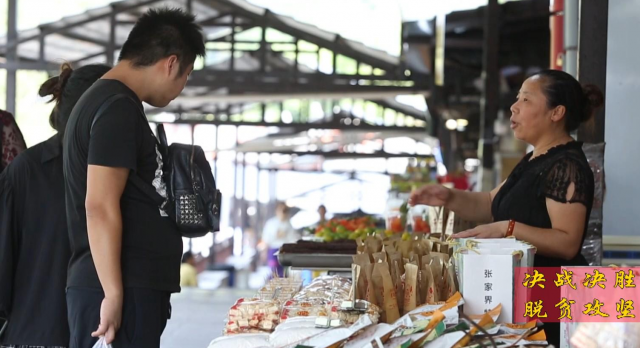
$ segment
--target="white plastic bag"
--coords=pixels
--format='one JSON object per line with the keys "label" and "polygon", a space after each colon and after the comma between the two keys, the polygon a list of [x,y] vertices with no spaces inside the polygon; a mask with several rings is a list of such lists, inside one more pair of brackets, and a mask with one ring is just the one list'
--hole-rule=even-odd
{"label": "white plastic bag", "polygon": [[93,347],[94,348],[112,348],[112,346],[111,344],[107,344],[104,336],[101,336],[97,342]]}

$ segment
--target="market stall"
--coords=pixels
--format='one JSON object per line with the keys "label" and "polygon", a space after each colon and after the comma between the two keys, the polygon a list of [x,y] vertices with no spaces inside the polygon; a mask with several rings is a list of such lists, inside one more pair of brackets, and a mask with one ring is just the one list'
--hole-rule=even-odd
{"label": "market stall", "polygon": [[[527,322],[513,317],[512,303],[514,267],[532,263],[535,251],[529,246],[515,240],[467,240],[455,241],[430,238],[426,233],[379,233],[374,229],[341,241],[326,242],[325,255],[349,255],[342,252],[352,252],[351,260],[333,261],[350,270],[350,276],[320,276],[305,287],[296,277],[274,278],[254,298],[240,299],[229,309],[224,336],[212,341],[209,348],[230,347],[436,347],[440,348],[494,346],[498,347],[521,346],[547,346],[546,337],[536,321]],[[493,294],[495,301],[488,307],[483,293],[477,289],[478,283],[468,271],[478,265],[491,266],[495,260],[492,271],[497,287],[505,290]],[[318,242],[299,242],[300,249],[313,248]],[[328,258],[318,257],[317,263],[329,262]],[[289,253],[284,247],[281,256]]]}

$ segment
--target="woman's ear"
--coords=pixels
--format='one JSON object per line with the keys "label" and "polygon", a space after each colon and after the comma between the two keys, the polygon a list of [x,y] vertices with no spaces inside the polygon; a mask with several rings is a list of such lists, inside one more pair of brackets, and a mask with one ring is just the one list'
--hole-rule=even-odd
{"label": "woman's ear", "polygon": [[554,108],[554,109],[551,117],[552,121],[557,122],[561,121],[565,116],[566,111],[566,107],[562,105],[560,105]]}

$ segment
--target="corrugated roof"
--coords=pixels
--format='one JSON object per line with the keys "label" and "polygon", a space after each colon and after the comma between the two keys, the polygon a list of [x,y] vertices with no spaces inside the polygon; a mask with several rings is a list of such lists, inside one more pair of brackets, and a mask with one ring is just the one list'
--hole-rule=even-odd
{"label": "corrugated roof", "polygon": [[[110,34],[111,14],[115,13],[118,24],[116,32],[116,47],[120,47],[126,39],[135,19],[150,7],[185,7],[185,2],[181,0],[126,0],[112,3],[108,6],[93,9],[81,14],[65,17],[55,22],[42,25],[38,28],[23,30],[18,33],[19,46],[18,54],[21,59],[37,61],[40,56],[39,34],[48,34],[45,46],[45,60],[56,64],[62,60],[73,61],[105,51]],[[384,51],[368,47],[357,41],[346,39],[312,25],[300,22],[290,17],[273,13],[266,9],[252,4],[244,0],[193,0],[192,5],[193,13],[197,14],[197,20],[202,23],[208,38],[213,39],[229,34],[226,28],[207,26],[206,21],[232,11],[239,11],[253,19],[267,20],[270,26],[291,35],[303,35],[304,39],[322,47],[332,45],[337,52],[346,56],[351,56],[373,66],[384,68],[400,67],[401,59]],[[0,38],[0,56],[5,56],[7,48],[7,36]],[[60,35],[52,36],[57,31]]]}

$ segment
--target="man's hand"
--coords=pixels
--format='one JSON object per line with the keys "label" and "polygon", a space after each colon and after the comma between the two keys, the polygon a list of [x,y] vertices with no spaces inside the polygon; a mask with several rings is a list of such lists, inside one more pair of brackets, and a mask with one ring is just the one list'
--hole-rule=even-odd
{"label": "man's hand", "polygon": [[109,298],[105,297],[102,302],[100,314],[100,323],[98,329],[92,333],[92,337],[97,337],[104,336],[106,344],[110,344],[114,341],[116,334],[120,327],[122,318],[122,311],[123,301],[122,297],[115,296],[115,298]]}

